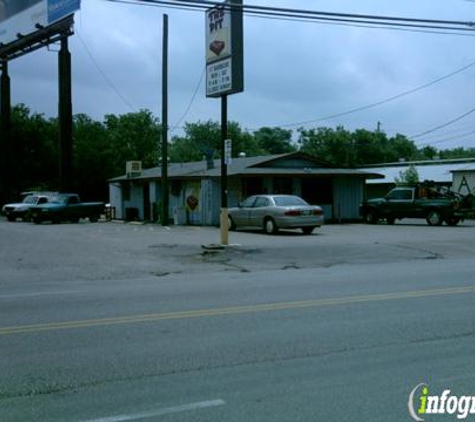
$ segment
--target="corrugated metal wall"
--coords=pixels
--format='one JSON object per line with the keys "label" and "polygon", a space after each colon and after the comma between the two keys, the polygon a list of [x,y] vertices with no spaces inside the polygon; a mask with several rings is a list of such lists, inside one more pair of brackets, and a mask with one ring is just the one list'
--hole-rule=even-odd
{"label": "corrugated metal wall", "polygon": [[339,177],[334,179],[333,185],[334,189],[334,196],[333,213],[332,218],[338,221],[341,220],[353,220],[360,219],[359,212],[359,204],[363,201],[364,191],[364,179],[343,178]]}

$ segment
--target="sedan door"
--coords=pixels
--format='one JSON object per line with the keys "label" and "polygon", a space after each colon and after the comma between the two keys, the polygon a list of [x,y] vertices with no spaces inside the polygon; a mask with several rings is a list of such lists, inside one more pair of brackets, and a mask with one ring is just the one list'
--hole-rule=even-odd
{"label": "sedan door", "polygon": [[249,211],[249,226],[262,228],[263,224],[264,218],[270,205],[270,200],[266,197],[258,197],[252,207]]}
{"label": "sedan door", "polygon": [[233,219],[235,224],[239,227],[243,227],[250,226],[249,222],[249,218],[250,210],[252,210],[255,202],[258,196],[252,196],[243,201],[239,206],[237,210],[233,212]]}

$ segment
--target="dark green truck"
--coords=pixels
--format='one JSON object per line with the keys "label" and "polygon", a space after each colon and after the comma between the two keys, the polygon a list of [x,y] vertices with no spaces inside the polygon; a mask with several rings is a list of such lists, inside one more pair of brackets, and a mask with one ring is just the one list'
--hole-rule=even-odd
{"label": "dark green truck", "polygon": [[360,205],[360,214],[366,223],[375,224],[380,220],[386,220],[388,224],[393,224],[397,219],[410,218],[425,218],[429,225],[438,226],[444,222],[449,225],[453,226],[457,224],[473,212],[473,195],[464,196],[448,190],[441,191],[432,186],[423,184],[413,187],[399,187],[392,190],[383,198],[370,199],[364,202]]}
{"label": "dark green truck", "polygon": [[88,218],[92,222],[97,222],[104,211],[105,207],[105,203],[99,202],[81,203],[78,194],[60,194],[53,198],[47,203],[30,208],[32,220],[35,224],[39,224],[44,221],[50,221],[54,223],[58,223],[64,221],[78,222],[82,218]]}

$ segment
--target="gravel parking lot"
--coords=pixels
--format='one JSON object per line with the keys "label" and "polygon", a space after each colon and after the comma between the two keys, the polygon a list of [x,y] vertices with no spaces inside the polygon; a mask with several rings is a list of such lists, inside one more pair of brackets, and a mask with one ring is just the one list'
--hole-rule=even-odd
{"label": "gravel parking lot", "polygon": [[127,224],[102,221],[94,225],[84,220],[78,224],[50,224],[10,223],[0,219],[0,254],[2,265],[0,271],[2,282],[30,281],[35,282],[39,275],[50,280],[91,280],[104,281],[124,278],[145,277],[165,277],[171,274],[189,274],[212,272],[250,272],[280,269],[325,268],[341,265],[407,261],[425,259],[464,258],[472,256],[475,244],[475,222],[469,221],[455,227],[428,227],[423,220],[407,220],[393,226],[382,224],[372,226],[362,224],[326,225],[309,236],[296,231],[283,231],[273,237],[259,232],[230,232],[230,247],[222,251],[206,250],[201,246],[218,243],[220,238],[219,229],[212,227],[192,227]]}

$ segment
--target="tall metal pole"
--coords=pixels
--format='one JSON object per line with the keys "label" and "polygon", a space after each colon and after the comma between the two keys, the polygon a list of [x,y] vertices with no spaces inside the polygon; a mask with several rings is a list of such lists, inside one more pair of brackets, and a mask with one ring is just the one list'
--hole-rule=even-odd
{"label": "tall metal pole", "polygon": [[12,166],[10,157],[11,145],[10,135],[11,123],[11,90],[10,79],[8,71],[8,61],[4,58],[1,62],[2,70],[0,85],[0,158],[0,201],[3,202],[11,199],[12,192],[11,183],[11,166]]}
{"label": "tall metal pole", "polygon": [[162,195],[161,224],[164,226],[168,225],[169,190],[168,183],[168,15],[163,15],[163,36],[162,83],[162,122],[161,165],[161,187]]}
{"label": "tall metal pole", "polygon": [[227,95],[221,96],[221,215],[220,221],[221,243],[223,245],[229,245],[228,220],[228,197],[227,174],[227,167],[225,153],[225,141],[228,135],[228,127],[227,123],[228,119]]}
{"label": "tall metal pole", "polygon": [[59,136],[60,149],[59,180],[59,190],[63,192],[70,191],[74,188],[73,183],[73,160],[72,117],[72,85],[71,62],[71,55],[68,48],[68,37],[61,38],[61,46],[58,59],[59,61]]}

